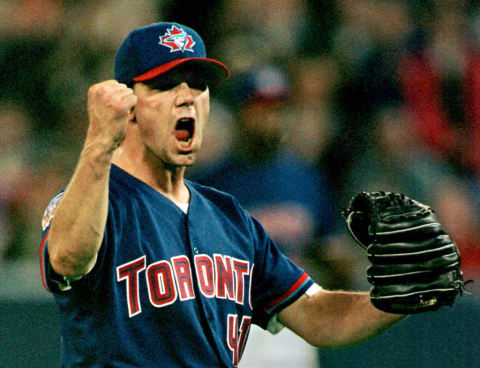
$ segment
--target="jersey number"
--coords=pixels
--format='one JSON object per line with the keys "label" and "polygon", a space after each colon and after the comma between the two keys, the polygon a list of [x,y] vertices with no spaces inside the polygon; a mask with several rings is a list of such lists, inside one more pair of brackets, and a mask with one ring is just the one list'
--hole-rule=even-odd
{"label": "jersey number", "polygon": [[227,343],[229,348],[233,353],[233,357],[232,362],[234,366],[237,366],[243,354],[248,335],[250,329],[251,321],[251,317],[247,316],[243,316],[240,326],[238,326],[238,315],[228,314],[227,329]]}

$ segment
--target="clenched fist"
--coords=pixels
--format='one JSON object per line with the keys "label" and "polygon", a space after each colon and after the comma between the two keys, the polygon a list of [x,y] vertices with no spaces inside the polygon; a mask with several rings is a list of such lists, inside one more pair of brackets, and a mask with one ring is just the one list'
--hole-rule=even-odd
{"label": "clenched fist", "polygon": [[134,94],[132,89],[114,80],[109,80],[91,86],[88,92],[88,105],[89,127],[87,139],[90,143],[99,143],[103,145],[106,151],[112,151],[116,149],[122,141],[125,135],[129,121],[133,119],[133,109],[137,102],[137,98]]}

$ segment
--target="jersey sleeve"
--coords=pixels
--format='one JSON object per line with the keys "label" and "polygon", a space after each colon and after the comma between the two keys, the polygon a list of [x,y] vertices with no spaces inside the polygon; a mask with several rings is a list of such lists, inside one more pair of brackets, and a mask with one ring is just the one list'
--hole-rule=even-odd
{"label": "jersey sleeve", "polygon": [[48,246],[49,234],[51,223],[54,217],[56,209],[64,193],[64,190],[58,192],[48,205],[44,213],[42,220],[42,235],[40,249],[40,268],[42,283],[46,290],[52,292],[59,292],[71,289],[71,282],[75,281],[72,279],[65,278],[55,273],[51,267],[49,261]]}
{"label": "jersey sleeve", "polygon": [[252,273],[252,302],[253,314],[252,321],[266,330],[270,320],[280,311],[294,302],[308,290],[314,283],[307,273],[306,273],[288,258],[280,252],[277,246],[258,222],[252,218],[256,243],[256,251],[255,262]]}
{"label": "jersey sleeve", "polygon": [[48,246],[50,229],[51,223],[54,217],[56,209],[64,193],[63,189],[51,200],[44,213],[42,220],[42,233],[40,249],[40,270],[42,282],[43,285],[46,290],[53,293],[62,292],[72,289],[73,283],[78,280],[83,279],[89,274],[91,270],[86,275],[75,277],[68,277],[62,276],[56,273],[51,266],[49,258]]}

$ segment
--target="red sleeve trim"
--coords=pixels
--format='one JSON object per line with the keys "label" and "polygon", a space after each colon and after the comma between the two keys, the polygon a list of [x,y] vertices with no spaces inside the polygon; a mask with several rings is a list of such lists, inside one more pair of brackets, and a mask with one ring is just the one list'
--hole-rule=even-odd
{"label": "red sleeve trim", "polygon": [[47,243],[47,242],[49,235],[49,230],[44,237],[41,244],[40,249],[40,271],[41,273],[42,283],[45,289],[50,292],[51,291],[47,285],[47,277],[46,272],[48,265],[45,264],[44,249]]}
{"label": "red sleeve trim", "polygon": [[280,304],[289,298],[299,289],[311,280],[307,273],[304,272],[298,280],[283,294],[278,298],[272,301],[265,309],[266,312],[270,311],[271,309]]}

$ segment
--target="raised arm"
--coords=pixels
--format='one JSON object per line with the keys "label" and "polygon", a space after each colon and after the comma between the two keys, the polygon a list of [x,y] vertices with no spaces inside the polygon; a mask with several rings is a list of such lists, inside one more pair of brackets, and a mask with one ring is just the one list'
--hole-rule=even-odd
{"label": "raised arm", "polygon": [[322,290],[310,297],[304,295],[291,305],[280,312],[278,317],[281,322],[312,345],[324,348],[347,346],[359,343],[377,335],[401,320],[406,316],[402,315],[386,313],[379,310],[372,305],[368,293],[356,292],[330,291]]}
{"label": "raised arm", "polygon": [[63,276],[71,277],[85,275],[94,265],[102,240],[108,212],[108,188],[110,168],[113,154],[124,138],[129,121],[133,116],[131,112],[136,103],[136,97],[130,88],[113,80],[109,80],[92,86],[88,92],[88,106],[89,126],[84,146],[74,173],[56,210],[49,234],[48,249],[51,265],[55,272]]}

